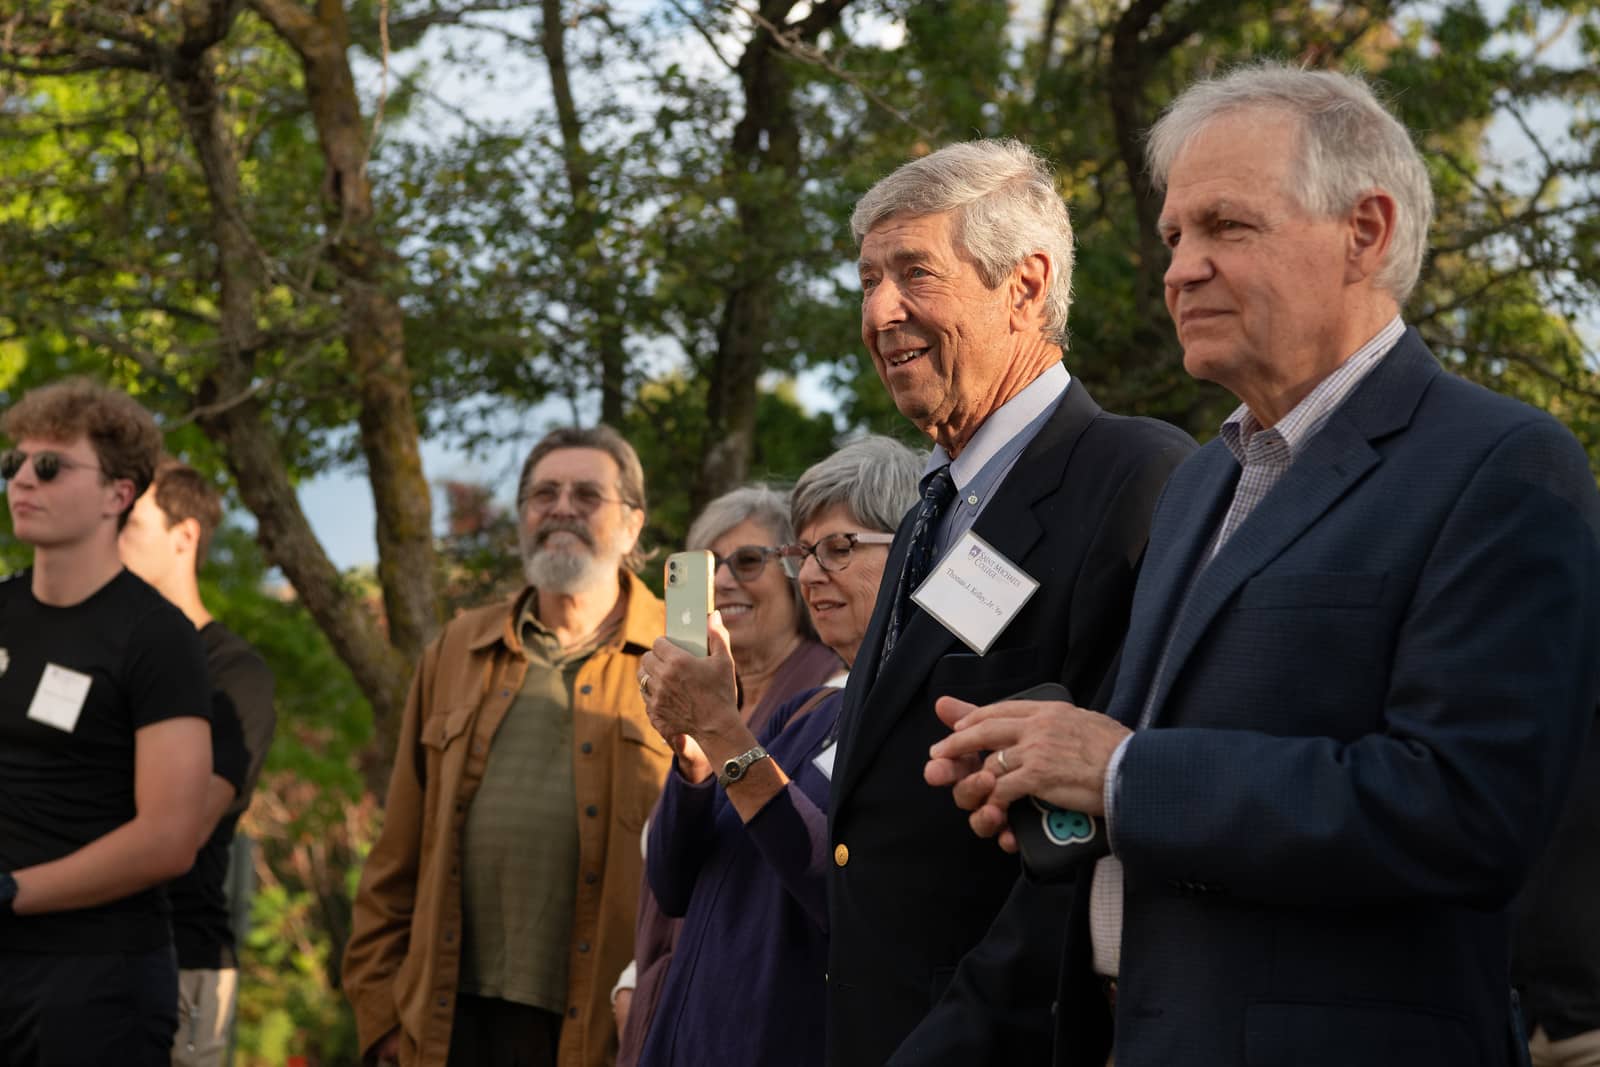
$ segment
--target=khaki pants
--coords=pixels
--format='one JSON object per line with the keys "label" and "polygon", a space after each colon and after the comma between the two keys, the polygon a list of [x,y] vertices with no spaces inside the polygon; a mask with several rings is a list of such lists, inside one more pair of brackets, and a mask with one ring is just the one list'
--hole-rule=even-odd
{"label": "khaki pants", "polygon": [[1533,1067],[1600,1067],[1600,1030],[1594,1030],[1557,1041],[1551,1040],[1542,1027],[1536,1027],[1529,1044]]}
{"label": "khaki pants", "polygon": [[188,969],[179,971],[178,1024],[172,1055],[172,1067],[224,1067],[227,1061],[237,995],[238,970],[233,968],[216,970]]}

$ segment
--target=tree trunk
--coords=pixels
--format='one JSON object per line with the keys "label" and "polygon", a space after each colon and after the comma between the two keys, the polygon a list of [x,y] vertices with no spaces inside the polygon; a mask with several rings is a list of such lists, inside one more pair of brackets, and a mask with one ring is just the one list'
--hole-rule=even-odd
{"label": "tree trunk", "polygon": [[[364,125],[347,55],[350,34],[341,0],[317,0],[315,15],[293,0],[252,0],[252,5],[301,58],[314,123],[327,168],[323,183],[333,262],[339,273],[338,291],[346,316],[346,339],[359,409],[359,438],[373,492],[379,557],[378,573],[389,639],[402,665],[414,664],[439,625],[436,561],[432,537],[430,491],[422,469],[409,368],[405,358],[403,313],[389,283],[399,263],[373,231],[373,201],[366,169],[369,129]],[[376,707],[378,733],[386,751],[391,749],[398,717]]]}
{"label": "tree trunk", "polygon": [[[234,13],[232,3],[191,3],[183,9],[186,35],[163,72],[205,178],[218,265],[220,353],[215,367],[200,386],[197,397],[198,426],[220,446],[246,505],[257,520],[259,541],[268,560],[281,569],[370,702],[378,724],[397,723],[406,692],[408,660],[388,643],[371,613],[345,585],[311,529],[281,459],[282,450],[266,413],[249,392],[255,376],[255,353],[261,342],[257,325],[257,303],[263,283],[260,255],[241,212],[238,160],[218,96],[209,49],[225,37]],[[387,770],[376,766],[369,780],[381,792]]]}
{"label": "tree trunk", "polygon": [[757,26],[737,65],[745,111],[734,130],[727,173],[737,212],[739,253],[735,275],[725,299],[709,376],[708,422],[702,462],[691,491],[691,514],[747,478],[753,452],[759,376],[767,366],[775,302],[779,299],[780,271],[792,259],[795,237],[805,230],[797,209],[801,182],[800,133],[792,104],[793,86],[784,45],[775,38],[774,30],[783,32],[791,47],[808,45],[837,23],[848,0],[805,5],[808,12],[799,24],[787,23],[793,0],[763,0],[760,12],[764,25]]}
{"label": "tree trunk", "polygon": [[1135,329],[1131,349],[1121,365],[1135,371],[1168,364],[1178,355],[1168,324],[1163,281],[1168,254],[1156,231],[1161,206],[1143,159],[1144,134],[1150,124],[1146,106],[1150,59],[1145,52],[1144,30],[1165,5],[1166,0],[1138,0],[1125,11],[1115,26],[1106,81],[1108,102],[1119,156],[1131,185],[1136,216],[1137,268]]}
{"label": "tree trunk", "polygon": [[[565,47],[565,24],[560,0],[541,0],[542,26],[541,45],[551,79],[551,89],[562,139],[563,160],[572,202],[570,247],[579,247],[599,229],[599,218],[591,176],[590,157],[582,141],[582,126],[571,89]],[[597,240],[593,241],[593,264],[577,265],[579,298],[596,319],[594,354],[600,365],[601,421],[614,427],[620,425],[624,412],[627,361],[624,343],[624,312],[613,267]]]}

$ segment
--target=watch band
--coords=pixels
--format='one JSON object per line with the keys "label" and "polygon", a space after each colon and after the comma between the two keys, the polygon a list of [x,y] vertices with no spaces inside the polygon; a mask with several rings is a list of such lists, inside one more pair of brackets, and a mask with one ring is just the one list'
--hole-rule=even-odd
{"label": "watch band", "polygon": [[761,760],[769,757],[769,753],[762,747],[758,745],[740,755],[725,762],[717,776],[719,783],[724,789],[745,777],[750,766]]}
{"label": "watch band", "polygon": [[0,916],[14,914],[13,903],[18,891],[16,880],[10,872],[0,870]]}

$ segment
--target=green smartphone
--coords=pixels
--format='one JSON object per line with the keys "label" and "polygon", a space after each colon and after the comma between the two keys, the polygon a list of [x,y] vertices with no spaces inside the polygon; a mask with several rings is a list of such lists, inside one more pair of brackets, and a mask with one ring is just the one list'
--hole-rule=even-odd
{"label": "green smartphone", "polygon": [[709,654],[707,636],[708,617],[714,606],[713,582],[715,558],[712,552],[702,550],[675,553],[668,557],[665,568],[666,637],[675,644],[697,656],[704,657]]}

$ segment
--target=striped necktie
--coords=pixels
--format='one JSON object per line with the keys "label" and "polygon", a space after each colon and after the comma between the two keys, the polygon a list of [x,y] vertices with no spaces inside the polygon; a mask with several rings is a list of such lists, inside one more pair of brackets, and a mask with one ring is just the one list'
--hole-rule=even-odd
{"label": "striped necktie", "polygon": [[912,610],[911,596],[927,575],[932,565],[933,548],[939,520],[955,494],[955,486],[950,474],[950,464],[945,464],[930,473],[923,481],[921,502],[912,529],[903,565],[896,587],[894,604],[879,660],[880,669],[892,650]]}

